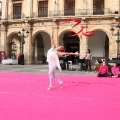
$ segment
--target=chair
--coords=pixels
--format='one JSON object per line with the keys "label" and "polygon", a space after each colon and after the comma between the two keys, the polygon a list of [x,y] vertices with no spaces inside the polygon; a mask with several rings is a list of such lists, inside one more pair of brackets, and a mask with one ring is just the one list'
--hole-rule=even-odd
{"label": "chair", "polygon": [[95,60],[99,63],[99,67],[101,64],[102,63],[104,62],[100,59]]}
{"label": "chair", "polygon": [[72,69],[72,61],[68,61],[69,67],[69,69],[73,70]]}
{"label": "chair", "polygon": [[80,71],[84,71],[82,70],[86,71],[87,69],[87,68],[86,64],[85,59],[79,59],[78,62],[78,70]]}

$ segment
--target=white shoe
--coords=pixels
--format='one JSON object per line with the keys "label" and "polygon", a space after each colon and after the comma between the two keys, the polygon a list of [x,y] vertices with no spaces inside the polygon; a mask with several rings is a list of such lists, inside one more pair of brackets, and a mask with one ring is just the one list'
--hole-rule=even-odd
{"label": "white shoe", "polygon": [[63,84],[59,85],[62,87],[60,88],[64,88],[64,85]]}
{"label": "white shoe", "polygon": [[48,87],[47,90],[52,90],[52,87]]}

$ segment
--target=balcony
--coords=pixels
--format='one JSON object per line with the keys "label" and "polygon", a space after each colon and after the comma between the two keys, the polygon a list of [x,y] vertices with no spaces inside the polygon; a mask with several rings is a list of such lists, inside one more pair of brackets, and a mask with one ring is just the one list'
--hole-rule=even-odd
{"label": "balcony", "polygon": [[21,19],[25,18],[25,14],[14,14],[12,15],[8,15],[8,20],[15,19]]}
{"label": "balcony", "polygon": [[66,11],[60,10],[56,10],[58,11],[49,11],[49,15],[50,17],[53,16],[75,16],[75,10],[64,10]]}
{"label": "balcony", "polygon": [[48,11],[41,11],[39,12],[38,13],[38,17],[48,17]]}
{"label": "balcony", "polygon": [[21,19],[21,14],[13,14],[13,19]]}
{"label": "balcony", "polygon": [[[77,16],[85,16],[85,17],[89,16],[93,17],[106,15],[117,15],[109,10],[111,9],[79,9],[77,10],[64,10],[66,11],[62,10],[50,11],[48,11],[34,12],[32,17],[35,18],[40,18],[55,17],[61,17],[74,16],[72,17]],[[27,15],[23,14],[14,14],[12,15],[8,15],[8,20],[12,20],[13,19],[15,20],[20,19],[24,19],[29,18]]]}
{"label": "balcony", "polygon": [[42,11],[40,12],[34,12],[33,14],[33,18],[44,17],[48,17],[48,11]]}
{"label": "balcony", "polygon": [[79,9],[77,10],[73,11],[75,10],[70,10],[66,11],[68,10],[64,11],[62,10],[60,11],[61,10],[55,11],[49,11],[49,15],[50,17],[55,16],[77,16],[90,15],[105,15],[110,14],[110,10],[108,9]]}
{"label": "balcony", "polygon": [[64,16],[74,16],[75,14],[75,10],[65,10],[64,12]]}

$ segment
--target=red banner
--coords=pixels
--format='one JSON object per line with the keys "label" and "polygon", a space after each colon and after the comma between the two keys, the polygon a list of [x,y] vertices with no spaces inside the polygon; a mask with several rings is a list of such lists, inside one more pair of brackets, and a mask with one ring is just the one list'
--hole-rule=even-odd
{"label": "red banner", "polygon": [[[71,36],[75,36],[82,32],[82,35],[90,37],[95,35],[95,31],[91,31],[83,32],[84,28],[83,26],[76,34],[72,34],[69,32],[70,37]],[[59,24],[56,25],[59,26],[63,24],[65,24],[71,21],[76,23],[72,26],[71,30],[72,29],[78,25],[81,24],[81,20],[76,20],[71,18],[67,20],[64,22],[62,22]]]}

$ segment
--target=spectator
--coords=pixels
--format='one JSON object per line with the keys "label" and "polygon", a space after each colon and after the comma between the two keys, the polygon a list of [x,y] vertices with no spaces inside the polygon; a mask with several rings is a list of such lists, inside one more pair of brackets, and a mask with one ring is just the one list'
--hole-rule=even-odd
{"label": "spectator", "polygon": [[107,77],[108,75],[108,67],[104,61],[101,67],[100,65],[100,69],[99,69],[97,77]]}
{"label": "spectator", "polygon": [[119,76],[119,68],[118,68],[116,63],[114,63],[113,67],[111,69],[111,77],[116,78],[120,77]]}
{"label": "spectator", "polygon": [[22,64],[21,63],[21,60],[20,55],[19,53],[17,57],[18,61],[18,65]]}
{"label": "spectator", "polygon": [[92,57],[92,52],[91,54],[90,49],[88,49],[88,51],[86,53],[85,57],[86,65],[86,69],[90,71],[93,69],[91,69]]}
{"label": "spectator", "polygon": [[46,57],[47,56],[43,55],[42,60],[42,64],[46,64]]}

